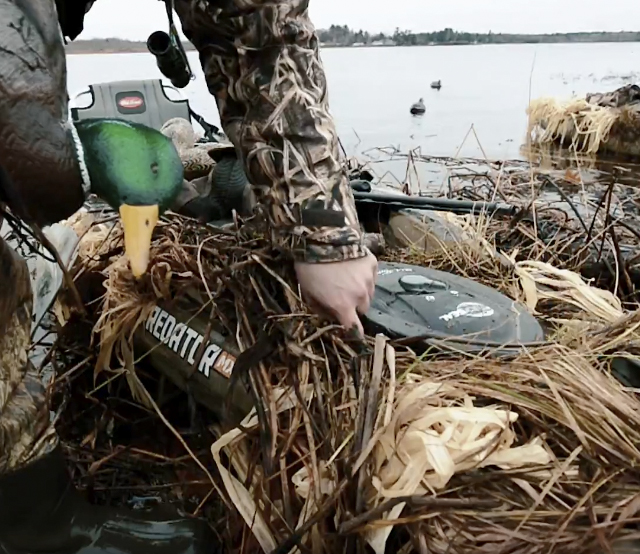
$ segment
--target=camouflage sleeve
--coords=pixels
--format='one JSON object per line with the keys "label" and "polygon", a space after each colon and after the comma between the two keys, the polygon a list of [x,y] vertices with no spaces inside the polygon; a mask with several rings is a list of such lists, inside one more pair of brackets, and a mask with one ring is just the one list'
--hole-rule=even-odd
{"label": "camouflage sleeve", "polygon": [[268,2],[261,0],[176,0],[176,9],[187,37],[198,49],[209,90],[216,98],[223,128],[242,155],[246,172],[260,204],[266,207],[275,240],[290,251],[297,260],[316,262],[337,261],[361,257],[367,254],[347,176],[340,162],[336,129],[328,109],[326,77],[319,57],[317,35],[307,13],[308,0],[283,0]]}
{"label": "camouflage sleeve", "polygon": [[0,474],[21,467],[53,449],[57,443],[54,426],[50,423],[46,391],[37,371],[29,362],[28,353],[31,342],[32,306],[32,294],[28,266],[24,259],[13,250],[0,235],[0,268],[2,272],[2,280],[0,286]]}

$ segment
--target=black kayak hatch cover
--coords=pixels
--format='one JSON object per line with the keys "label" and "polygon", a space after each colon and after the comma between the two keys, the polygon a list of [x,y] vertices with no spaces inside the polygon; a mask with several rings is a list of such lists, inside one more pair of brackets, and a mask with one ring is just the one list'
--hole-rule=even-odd
{"label": "black kayak hatch cover", "polygon": [[[362,321],[369,330],[384,334],[394,339],[409,337],[429,336],[455,350],[470,352],[478,352],[490,349],[494,354],[513,353],[513,347],[543,340],[544,332],[538,321],[528,312],[525,306],[510,299],[499,292],[472,280],[434,269],[405,264],[380,262],[375,295],[369,311]],[[424,342],[425,349],[434,343],[431,339]],[[411,344],[414,351],[417,345]]]}

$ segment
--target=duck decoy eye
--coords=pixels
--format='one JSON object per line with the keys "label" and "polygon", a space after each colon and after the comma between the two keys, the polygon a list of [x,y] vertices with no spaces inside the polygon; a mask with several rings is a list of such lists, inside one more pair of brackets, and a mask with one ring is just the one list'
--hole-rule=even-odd
{"label": "duck decoy eye", "polygon": [[158,174],[158,164],[155,162],[153,162],[150,167],[153,174],[156,175]]}

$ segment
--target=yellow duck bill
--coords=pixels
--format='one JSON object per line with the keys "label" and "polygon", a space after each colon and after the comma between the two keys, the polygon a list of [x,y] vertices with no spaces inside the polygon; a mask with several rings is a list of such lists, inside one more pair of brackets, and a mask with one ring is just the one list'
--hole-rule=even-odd
{"label": "yellow duck bill", "polygon": [[120,216],[123,224],[124,234],[125,250],[133,275],[137,278],[143,275],[146,271],[149,263],[152,234],[155,227],[159,219],[159,208],[157,205],[147,206],[134,206],[123,204],[119,209]]}

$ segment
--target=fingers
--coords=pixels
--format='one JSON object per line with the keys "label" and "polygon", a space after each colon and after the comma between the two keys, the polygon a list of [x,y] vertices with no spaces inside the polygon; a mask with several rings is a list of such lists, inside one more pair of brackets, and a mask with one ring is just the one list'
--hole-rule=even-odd
{"label": "fingers", "polygon": [[377,259],[373,256],[371,256],[372,260],[371,266],[372,276],[372,280],[370,284],[370,297],[373,298],[375,291],[375,285],[377,281],[378,275],[378,263]]}
{"label": "fingers", "polygon": [[364,329],[358,314],[364,315],[369,311],[371,300],[373,295],[368,291],[360,295],[356,302],[342,306],[340,310],[336,310],[336,315],[339,322],[346,330],[350,330],[354,327],[357,329],[361,337],[364,337]]}
{"label": "fingers", "polygon": [[376,257],[370,254],[366,257],[334,264],[311,264],[297,263],[296,270],[302,295],[309,308],[319,316],[336,320],[347,330],[356,329],[364,338],[364,330],[358,314],[366,315],[370,309],[371,303],[375,294],[375,285],[377,278],[378,263]]}
{"label": "fingers", "polygon": [[365,337],[364,329],[362,324],[358,317],[355,326],[360,336],[361,337]]}
{"label": "fingers", "polygon": [[344,303],[338,306],[327,306],[322,304],[311,298],[304,299],[307,305],[316,315],[330,319],[337,320],[337,322],[347,330],[351,330],[354,326],[358,330],[361,336],[364,336],[364,330],[358,314],[359,313],[364,315],[368,312],[370,305],[370,296],[365,293],[358,302],[352,302]]}
{"label": "fingers", "polygon": [[378,261],[376,257],[372,255],[370,256],[371,264],[371,268],[373,275],[374,281],[377,280],[378,266]]}
{"label": "fingers", "polygon": [[375,294],[375,286],[376,282],[375,278],[373,278],[367,282],[367,291],[370,302],[372,300]]}
{"label": "fingers", "polygon": [[366,281],[366,285],[368,297],[368,303],[365,311],[361,311],[360,313],[364,314],[368,312],[370,304],[373,299],[375,295],[375,288],[377,280],[377,274],[378,266],[376,258],[372,256],[373,263],[371,264],[372,268],[372,273],[371,278]]}
{"label": "fingers", "polygon": [[303,299],[305,303],[312,312],[318,316],[325,318],[332,319],[337,319],[336,314],[314,298],[310,296],[303,294]]}
{"label": "fingers", "polygon": [[342,310],[336,314],[337,318],[339,322],[345,329],[350,330],[355,327],[361,336],[364,336],[364,330],[361,322],[354,307],[349,308],[351,309],[346,309]]}
{"label": "fingers", "polygon": [[370,300],[366,297],[356,305],[355,303],[348,304],[344,304],[338,307],[332,307],[324,306],[314,301],[307,301],[307,305],[316,315],[330,319],[337,320],[337,322],[347,330],[351,329],[355,326],[364,337],[364,331],[358,313],[365,314],[369,311]]}
{"label": "fingers", "polygon": [[345,303],[331,310],[336,320],[348,331],[355,326],[364,338],[364,329],[358,314],[365,315],[368,313],[375,290],[375,285],[372,281],[370,285],[367,282],[367,290],[357,297],[349,298],[350,302]]}
{"label": "fingers", "polygon": [[367,290],[358,299],[356,305],[356,311],[362,315],[365,315],[369,310],[372,298],[375,291],[375,287],[369,287],[367,283]]}

